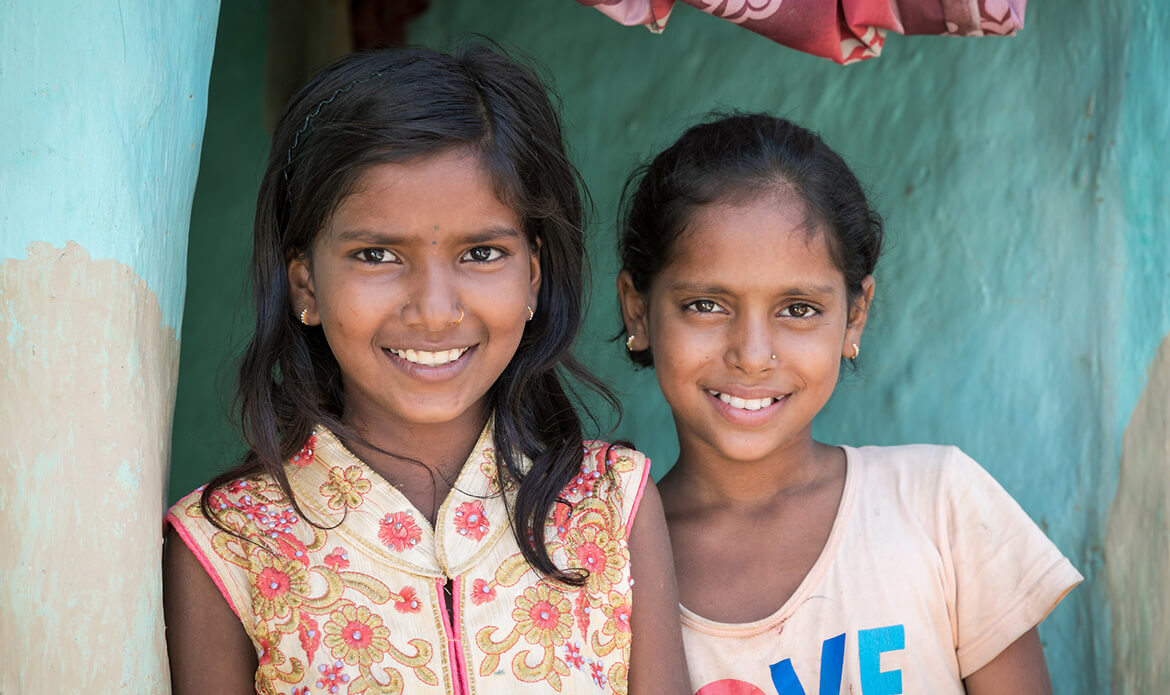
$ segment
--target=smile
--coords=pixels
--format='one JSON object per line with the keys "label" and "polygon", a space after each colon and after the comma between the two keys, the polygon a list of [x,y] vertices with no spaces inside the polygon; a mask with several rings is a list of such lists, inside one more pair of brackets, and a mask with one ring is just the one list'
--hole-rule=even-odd
{"label": "smile", "polygon": [[434,352],[421,350],[388,348],[389,352],[402,359],[415,364],[432,367],[444,365],[455,361],[464,355],[471,346]]}
{"label": "smile", "polygon": [[712,390],[708,390],[709,393],[731,407],[748,411],[756,411],[767,407],[771,405],[779,399],[770,397],[755,399],[746,399],[733,396]]}

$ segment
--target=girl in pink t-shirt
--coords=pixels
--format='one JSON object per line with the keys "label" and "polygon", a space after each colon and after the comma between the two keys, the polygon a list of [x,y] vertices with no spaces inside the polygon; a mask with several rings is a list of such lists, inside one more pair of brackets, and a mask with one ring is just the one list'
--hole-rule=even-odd
{"label": "girl in pink t-shirt", "polygon": [[814,441],[811,424],[833,393],[843,361],[856,361],[875,289],[874,270],[883,242],[882,224],[847,165],[813,133],[782,119],[758,115],[733,115],[695,126],[632,177],[626,189],[621,226],[622,269],[618,284],[629,355],[638,365],[653,366],[677,427],[681,454],[660,485],[672,540],[692,687],[699,695],[742,694],[1044,693],[1052,690],[1036,625],[1082,577],[985,470],[952,446],[838,447]]}

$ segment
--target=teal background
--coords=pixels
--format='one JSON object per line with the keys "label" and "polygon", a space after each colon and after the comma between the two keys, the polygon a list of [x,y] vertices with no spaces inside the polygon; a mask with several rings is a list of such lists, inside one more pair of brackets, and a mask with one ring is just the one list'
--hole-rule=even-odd
{"label": "teal background", "polygon": [[[889,37],[883,57],[845,68],[788,49],[680,5],[663,36],[623,27],[568,0],[516,0],[507,4],[452,0],[438,3],[410,28],[411,41],[445,48],[478,32],[541,64],[560,94],[572,149],[597,204],[591,242],[594,287],[589,319],[578,351],[622,396],[626,414],[611,436],[630,439],[651,455],[660,476],[677,455],[671,418],[649,371],[634,371],[610,336],[616,331],[614,213],[620,185],[633,165],[670,143],[682,129],[711,109],[769,110],[814,128],[851,163],[886,219],[890,245],[877,273],[878,297],[857,375],[847,376],[815,425],[818,438],[849,444],[954,443],[983,463],[1087,577],[1041,627],[1056,693],[1099,693],[1110,688],[1113,636],[1130,626],[1112,626],[1103,574],[1105,525],[1117,485],[1121,440],[1156,348],[1170,329],[1170,237],[1166,229],[1170,203],[1163,145],[1170,137],[1167,35],[1170,6],[1143,1],[1031,3],[1026,30],[1014,38]],[[266,145],[261,111],[266,3],[240,2],[223,6],[210,92],[207,137],[192,221],[187,302],[176,417],[172,499],[233,463],[240,444],[225,415],[234,375],[227,363],[247,331],[244,283],[254,198]]]}

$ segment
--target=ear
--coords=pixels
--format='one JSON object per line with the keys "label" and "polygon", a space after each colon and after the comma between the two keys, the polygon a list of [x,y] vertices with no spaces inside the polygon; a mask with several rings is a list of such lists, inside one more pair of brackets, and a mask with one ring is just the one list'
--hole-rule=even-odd
{"label": "ear", "polygon": [[529,306],[536,308],[542,279],[541,272],[540,253],[542,246],[542,242],[539,236],[534,239],[534,241],[530,248],[530,285]]}
{"label": "ear", "polygon": [[319,325],[321,321],[319,316],[312,276],[310,261],[307,254],[301,254],[289,260],[287,268],[291,311],[299,322],[304,310],[304,322],[308,325]]}
{"label": "ear", "polygon": [[650,349],[649,331],[646,301],[642,294],[636,290],[631,274],[623,269],[619,274],[617,280],[617,288],[623,321],[628,336],[634,336],[628,346],[631,351],[642,351]]}
{"label": "ear", "polygon": [[851,302],[848,321],[842,353],[842,357],[849,358],[854,355],[854,345],[860,346],[862,334],[866,324],[875,289],[875,281],[872,275],[868,275],[861,280],[862,293]]}

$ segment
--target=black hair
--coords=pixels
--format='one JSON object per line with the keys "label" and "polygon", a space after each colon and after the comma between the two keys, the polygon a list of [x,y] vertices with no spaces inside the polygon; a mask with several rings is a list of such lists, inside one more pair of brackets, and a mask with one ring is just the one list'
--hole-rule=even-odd
{"label": "black hair", "polygon": [[[636,291],[645,294],[658,273],[670,262],[672,249],[699,207],[719,203],[741,203],[769,193],[793,192],[807,205],[808,230],[824,233],[834,264],[843,273],[849,298],[854,301],[862,292],[862,280],[873,272],[883,244],[883,226],[880,216],[871,208],[861,184],[842,159],[814,133],[787,120],[762,113],[713,114],[709,120],[690,128],[673,144],[630,175],[623,192],[618,225],[621,268],[629,273]],[[650,350],[628,352],[631,359],[640,366],[653,366]]]}
{"label": "black hair", "polygon": [[[289,295],[288,261],[305,253],[360,176],[371,165],[412,160],[461,147],[475,153],[490,173],[499,199],[519,212],[529,244],[538,244],[542,278],[534,317],[526,325],[518,350],[489,392],[500,489],[516,484],[510,522],[526,561],[545,575],[574,585],[583,582],[582,572],[557,569],[545,545],[544,524],[564,487],[582,466],[582,424],[563,374],[594,390],[614,404],[613,396],[569,352],[581,324],[585,276],[583,184],[566,153],[561,126],[551,94],[535,71],[487,46],[468,46],[448,54],[420,47],[347,55],[326,68],[295,95],[277,124],[257,203],[252,280],[257,324],[240,366],[237,406],[249,452],[241,466],[210,481],[200,500],[204,515],[215,522],[209,500],[214,489],[251,474],[269,474],[296,506],[283,466],[320,423],[342,438],[371,445],[342,421],[345,397],[339,367],[320,329],[301,325]],[[531,458],[531,467],[524,471],[520,457]]]}

